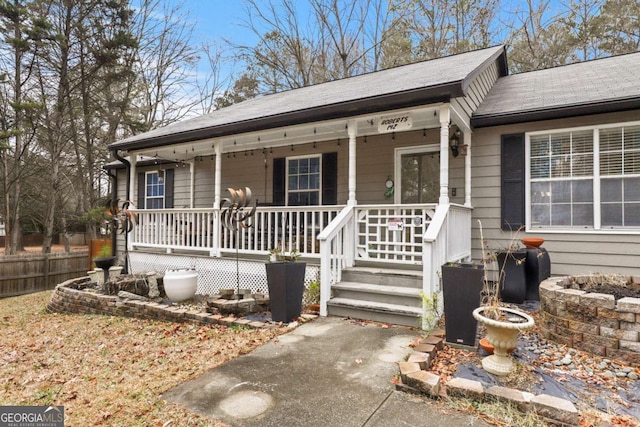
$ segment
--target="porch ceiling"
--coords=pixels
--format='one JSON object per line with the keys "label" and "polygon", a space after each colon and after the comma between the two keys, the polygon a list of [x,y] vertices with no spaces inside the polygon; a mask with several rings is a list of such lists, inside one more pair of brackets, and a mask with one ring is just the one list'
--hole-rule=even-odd
{"label": "porch ceiling", "polygon": [[186,142],[169,146],[153,147],[141,150],[129,151],[128,154],[134,154],[159,159],[166,159],[174,161],[187,161],[198,157],[215,155],[217,143],[221,145],[221,153],[261,151],[284,146],[318,143],[325,141],[341,139],[348,140],[348,122],[354,122],[357,127],[357,136],[367,136],[380,134],[378,127],[381,117],[403,113],[410,113],[413,122],[410,131],[435,128],[440,126],[438,114],[441,103],[425,107],[382,112],[378,114],[300,124],[253,132],[241,133],[221,138],[212,138]]}

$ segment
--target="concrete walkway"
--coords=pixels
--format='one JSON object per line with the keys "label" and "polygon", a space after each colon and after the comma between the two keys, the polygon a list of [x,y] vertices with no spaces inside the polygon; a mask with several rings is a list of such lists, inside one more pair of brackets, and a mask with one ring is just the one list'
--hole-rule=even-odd
{"label": "concrete walkway", "polygon": [[162,398],[184,405],[192,411],[237,427],[244,426],[317,426],[366,427],[383,426],[487,426],[483,422],[467,415],[440,413],[439,402],[395,391],[391,381],[398,370],[396,363],[403,360],[410,351],[408,345],[418,333],[401,328],[384,328],[372,325],[363,326],[342,318],[328,317],[309,322],[248,354],[231,361],[198,378],[168,391]]}

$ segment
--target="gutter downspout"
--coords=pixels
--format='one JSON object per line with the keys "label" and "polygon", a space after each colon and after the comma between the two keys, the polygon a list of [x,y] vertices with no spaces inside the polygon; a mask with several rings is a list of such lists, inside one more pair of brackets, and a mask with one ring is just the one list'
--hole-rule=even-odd
{"label": "gutter downspout", "polygon": [[[130,200],[130,184],[129,186],[131,175],[131,163],[127,160],[118,154],[118,149],[113,150],[114,157],[126,166],[127,176],[126,180],[127,184],[126,189],[126,200]],[[128,233],[124,233],[125,243],[125,258],[124,273],[128,274],[129,263],[128,254]],[[115,230],[112,231],[114,242],[116,238],[115,235]],[[116,194],[117,188],[114,187],[114,191],[113,194]]]}

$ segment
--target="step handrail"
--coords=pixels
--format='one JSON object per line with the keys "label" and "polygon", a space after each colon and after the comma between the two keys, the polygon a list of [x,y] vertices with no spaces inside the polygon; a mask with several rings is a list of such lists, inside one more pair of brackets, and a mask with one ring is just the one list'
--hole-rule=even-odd
{"label": "step handrail", "polygon": [[320,316],[328,316],[327,303],[331,295],[332,277],[336,282],[340,281],[343,268],[349,266],[353,266],[354,255],[354,237],[355,239],[354,219],[355,205],[347,205],[340,212],[317,237],[320,243]]}

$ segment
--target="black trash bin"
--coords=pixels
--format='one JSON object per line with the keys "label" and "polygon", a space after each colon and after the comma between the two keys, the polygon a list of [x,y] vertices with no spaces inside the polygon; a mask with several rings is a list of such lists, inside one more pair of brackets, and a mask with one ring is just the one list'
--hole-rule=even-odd
{"label": "black trash bin", "polygon": [[481,296],[483,285],[483,270],[482,265],[469,263],[449,263],[442,266],[442,276],[445,322],[446,342],[453,344],[476,347],[477,320],[472,315],[473,310],[480,306]]}
{"label": "black trash bin", "polygon": [[288,262],[265,263],[267,277],[271,315],[273,321],[288,323],[300,316],[302,307],[302,301],[304,290],[304,282],[306,263]]}

